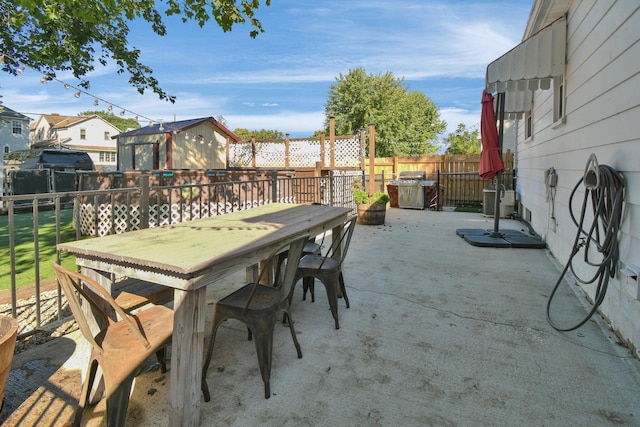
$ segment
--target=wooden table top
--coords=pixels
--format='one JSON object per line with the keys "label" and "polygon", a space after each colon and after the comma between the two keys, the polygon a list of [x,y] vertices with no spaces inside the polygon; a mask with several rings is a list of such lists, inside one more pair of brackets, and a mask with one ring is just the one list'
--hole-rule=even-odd
{"label": "wooden table top", "polygon": [[78,257],[97,260],[132,267],[158,271],[186,279],[196,277],[213,267],[264,249],[306,233],[312,236],[331,229],[346,219],[349,214],[349,208],[334,207],[318,205],[297,205],[276,203],[224,215],[164,226],[85,240],[59,244],[58,249],[72,253]]}

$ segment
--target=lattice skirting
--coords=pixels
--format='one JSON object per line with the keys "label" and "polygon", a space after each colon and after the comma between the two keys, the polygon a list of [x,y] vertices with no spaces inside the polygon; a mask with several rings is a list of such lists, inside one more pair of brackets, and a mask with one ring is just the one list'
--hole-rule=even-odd
{"label": "lattice skirting", "polygon": [[[74,208],[74,228],[77,229],[78,208],[80,212],[80,234],[88,236],[102,236],[140,229],[141,219],[141,209],[139,204],[133,205],[121,205],[101,204],[96,207],[92,204],[85,203],[79,204],[75,203]],[[259,200],[250,201],[219,203],[182,203],[155,205],[149,206],[149,227],[154,227],[194,220],[247,209],[271,203],[271,201]],[[287,198],[278,201],[282,203],[296,203],[295,199]]]}

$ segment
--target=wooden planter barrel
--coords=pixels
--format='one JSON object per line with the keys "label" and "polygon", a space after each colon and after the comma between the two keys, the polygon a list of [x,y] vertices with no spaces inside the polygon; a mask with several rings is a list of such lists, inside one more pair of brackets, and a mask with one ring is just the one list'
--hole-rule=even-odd
{"label": "wooden planter barrel", "polygon": [[6,385],[12,361],[18,329],[18,322],[13,318],[5,316],[0,316],[0,414]]}
{"label": "wooden planter barrel", "polygon": [[364,225],[383,225],[385,221],[386,208],[386,204],[376,203],[371,205],[367,204],[361,204],[357,205],[357,213],[358,219],[356,223]]}

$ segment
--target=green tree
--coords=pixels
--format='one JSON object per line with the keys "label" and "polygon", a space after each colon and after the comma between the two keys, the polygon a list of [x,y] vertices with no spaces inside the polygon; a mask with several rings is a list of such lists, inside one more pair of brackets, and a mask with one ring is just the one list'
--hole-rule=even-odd
{"label": "green tree", "polygon": [[280,140],[284,139],[284,133],[280,131],[276,130],[269,130],[265,129],[255,130],[249,130],[245,128],[237,128],[232,131],[243,140],[248,142],[253,137],[259,141],[269,141]]}
{"label": "green tree", "polygon": [[77,115],[82,116],[90,116],[95,115],[103,119],[118,128],[121,132],[125,132],[129,129],[136,129],[140,127],[140,125],[137,120],[131,118],[127,118],[121,117],[115,115],[111,112],[99,111],[88,111],[82,112]]}
{"label": "green tree", "polygon": [[463,123],[460,123],[454,133],[450,133],[444,140],[447,146],[446,152],[450,154],[480,154],[481,143],[478,129],[474,129],[473,131],[469,131]]}
{"label": "green tree", "polygon": [[432,153],[438,150],[436,135],[446,130],[446,122],[440,120],[439,112],[435,104],[421,92],[409,90],[403,79],[396,79],[391,71],[381,75],[367,74],[363,68],[357,68],[344,75],[340,74],[335,84],[331,86],[325,111],[325,127],[328,133],[330,116],[335,118],[335,132],[339,135],[353,135],[373,122],[376,127],[376,156],[383,157],[402,155],[416,155]]}
{"label": "green tree", "polygon": [[[194,21],[202,28],[211,18],[226,32],[231,31],[234,24],[241,24],[249,21],[252,28],[249,35],[253,38],[263,31],[261,23],[254,15],[260,4],[260,0],[216,0],[212,1],[190,0],[139,0],[133,1],[105,0],[3,0],[0,4],[0,53],[5,55],[2,70],[16,75],[21,65],[26,65],[54,78],[57,71],[70,70],[76,78],[81,80],[80,86],[88,90],[90,81],[85,76],[95,69],[96,61],[104,66],[111,60],[117,65],[118,73],[128,72],[130,84],[142,93],[149,88],[161,98],[174,102],[176,98],[162,90],[156,78],[152,76],[152,69],[139,61],[140,51],[128,45],[129,23],[134,20],[146,20],[157,35],[163,36],[168,32],[162,16],[181,15],[183,22]],[[266,7],[270,5],[270,0],[265,0]],[[156,6],[164,5],[161,12]]]}

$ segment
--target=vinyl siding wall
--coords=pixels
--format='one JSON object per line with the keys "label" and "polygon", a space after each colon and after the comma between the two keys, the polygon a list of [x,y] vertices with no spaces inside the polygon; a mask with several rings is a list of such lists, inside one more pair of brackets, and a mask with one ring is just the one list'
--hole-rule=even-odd
{"label": "vinyl siding wall", "polygon": [[[634,0],[573,1],[568,15],[567,66],[565,80],[565,121],[553,123],[553,90],[539,91],[534,95],[533,120],[533,137],[527,140],[523,140],[524,122],[520,121],[517,148],[518,192],[522,206],[530,212],[531,223],[536,231],[543,236],[560,264],[565,265],[572,250],[577,229],[570,218],[568,202],[571,192],[583,175],[589,156],[595,153],[599,164],[606,164],[621,172],[626,180],[626,209],[620,237],[620,255],[621,267],[629,265],[640,266],[640,31],[640,4]],[[620,273],[612,280],[601,310],[621,336],[633,345],[638,353],[640,346],[640,308],[638,280]],[[545,170],[553,166],[558,173],[557,191],[553,200],[550,196],[544,183]],[[581,185],[574,198],[574,213],[579,216],[585,188]],[[594,285],[586,288],[588,295],[594,294]],[[588,276],[589,269],[582,267],[577,270]],[[556,222],[550,217],[555,213]]]}

